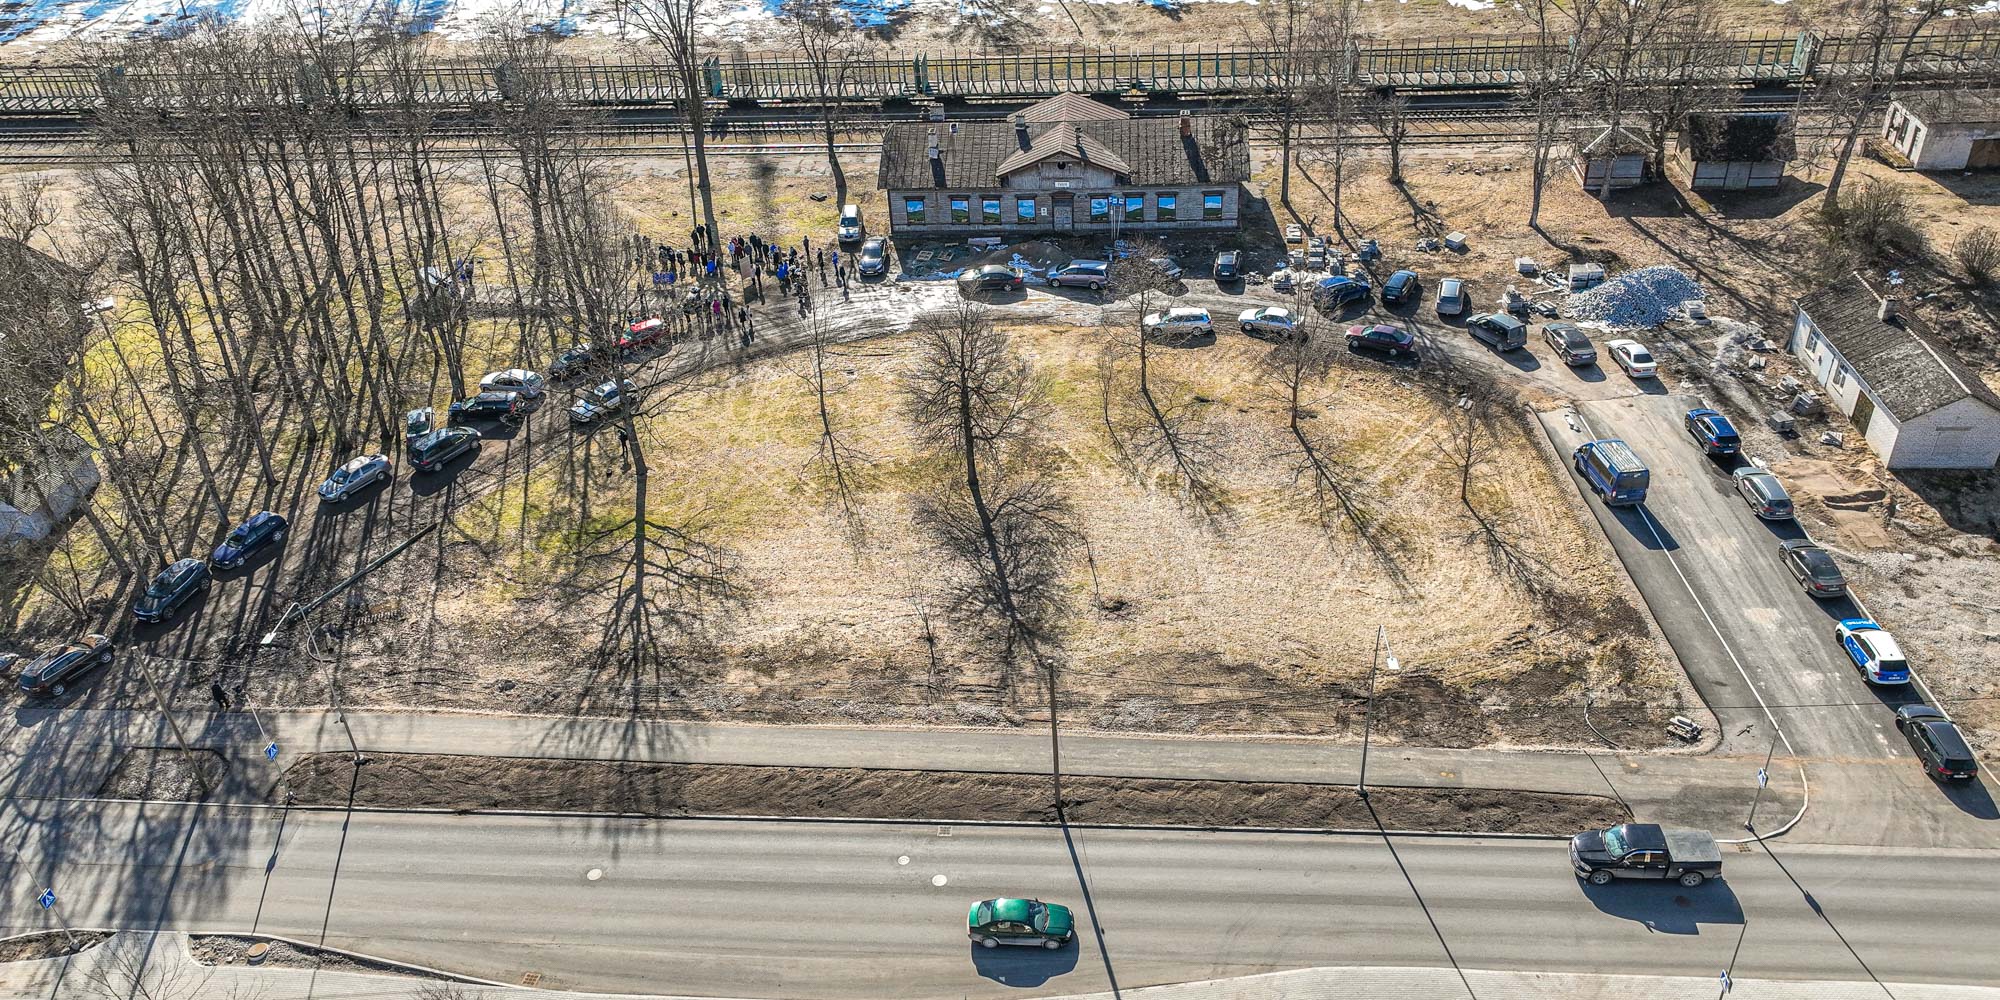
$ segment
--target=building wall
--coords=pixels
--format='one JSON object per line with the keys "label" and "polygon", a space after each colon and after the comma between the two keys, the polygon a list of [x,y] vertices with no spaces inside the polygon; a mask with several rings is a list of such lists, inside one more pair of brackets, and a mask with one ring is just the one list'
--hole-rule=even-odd
{"label": "building wall", "polygon": [[1605,167],[1610,163],[1612,171],[1612,185],[1614,189],[1634,187],[1645,181],[1646,158],[1643,153],[1622,154],[1613,160],[1603,157],[1586,161],[1574,155],[1571,160],[1572,171],[1586,190],[1599,190],[1603,182]]}
{"label": "building wall", "polygon": [[1819,335],[1809,316],[1802,309],[1795,312],[1795,322],[1791,350],[1807,367],[1832,406],[1844,415],[1852,416],[1862,390],[1860,378],[1846,363],[1829,341]]}
{"label": "building wall", "polygon": [[1956,170],[1965,168],[1976,140],[2000,138],[2000,124],[1990,123],[1953,124],[1928,125],[1897,102],[1892,104],[1884,119],[1883,136],[1919,170]]}
{"label": "building wall", "polygon": [[[1888,442],[1888,448],[1875,448],[1890,469],[1990,469],[2000,462],[2000,412],[1977,399],[1965,398],[1904,423]],[[1871,448],[1876,444],[1870,434]]]}
{"label": "building wall", "polygon": [[[1076,187],[1069,175],[1044,176],[1039,172],[1022,171],[1009,179],[1010,185],[971,190],[889,190],[888,205],[892,234],[913,236],[1058,231],[1084,233],[1202,229],[1234,229],[1240,226],[1243,191],[1239,183],[1178,187],[1150,187],[1089,183]],[[1070,223],[1065,227],[1057,225],[1057,195],[1068,194],[1071,200]],[[1123,198],[1136,193],[1141,199],[1137,221],[1126,220]],[[911,222],[905,204],[912,198],[924,198],[923,221]],[[1220,217],[1205,218],[1204,195],[1220,194]],[[1107,216],[1101,221],[1091,220],[1092,198],[1107,198]],[[1173,197],[1172,218],[1162,218],[1161,195]],[[1034,215],[1028,218],[1020,212],[1020,199],[1034,200]],[[962,216],[954,216],[953,199],[964,199],[966,211]],[[986,214],[988,200],[997,200],[997,222]],[[1071,188],[1055,187],[1057,181],[1072,181]]]}

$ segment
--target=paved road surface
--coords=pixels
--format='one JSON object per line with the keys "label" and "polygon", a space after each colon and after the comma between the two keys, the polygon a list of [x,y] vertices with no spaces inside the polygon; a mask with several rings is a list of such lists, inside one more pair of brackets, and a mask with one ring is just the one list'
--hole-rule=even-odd
{"label": "paved road surface", "polygon": [[[2000,857],[1991,851],[1915,852],[1779,846],[1787,874],[1764,852],[1727,854],[1727,880],[1690,891],[1671,885],[1582,886],[1568,873],[1561,843],[1418,838],[1332,836],[910,827],[891,824],[639,821],[206,810],[102,804],[75,807],[9,840],[3,858],[20,903],[6,909],[8,931],[40,928],[45,917],[28,901],[31,885],[54,884],[72,924],[273,932],[510,982],[533,970],[560,987],[754,996],[995,996],[1017,987],[1061,993],[1218,977],[1317,965],[1406,965],[1709,976],[1726,965],[1747,925],[1737,974],[1783,978],[1989,983],[2000,977],[1989,904],[2000,889]],[[961,936],[967,902],[999,893],[1038,896],[1078,907],[1081,945],[1055,953],[977,949]]]}

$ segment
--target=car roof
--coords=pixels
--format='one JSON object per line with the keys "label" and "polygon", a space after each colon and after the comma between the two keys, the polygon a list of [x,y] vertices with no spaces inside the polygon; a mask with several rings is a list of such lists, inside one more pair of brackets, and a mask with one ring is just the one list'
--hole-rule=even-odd
{"label": "car roof", "polygon": [[1398,270],[1391,275],[1391,280],[1399,278],[1415,278],[1418,276],[1416,270],[1404,268]]}
{"label": "car roof", "polygon": [[1376,332],[1381,332],[1388,333],[1399,336],[1408,336],[1408,332],[1401,328],[1392,324],[1371,324],[1363,329],[1363,333]]}
{"label": "car roof", "polygon": [[1636,348],[1644,346],[1635,341],[1621,338],[1612,340],[1607,342],[1607,346],[1614,348]]}
{"label": "car roof", "polygon": [[1180,317],[1185,318],[1197,316],[1206,318],[1209,314],[1207,309],[1199,307],[1175,307],[1168,310],[1165,315],[1170,318]]}
{"label": "car roof", "polygon": [[1858,640],[1864,642],[1880,659],[1893,660],[1905,659],[1905,655],[1899,644],[1892,635],[1878,626],[1874,628],[1854,630]]}
{"label": "car roof", "polygon": [[1025,922],[1031,918],[1031,909],[1029,901],[1022,899],[1002,898],[991,901],[993,919],[1002,921]]}
{"label": "car roof", "polygon": [[353,458],[339,468],[350,471],[357,471],[379,460],[382,456],[370,455],[364,455]]}
{"label": "car roof", "polygon": [[1908,720],[1929,719],[1946,720],[1946,716],[1939,708],[1925,704],[1907,704],[1896,709],[1896,716]]}
{"label": "car roof", "polygon": [[511,368],[491,373],[486,377],[491,378],[499,376],[509,377],[524,381],[532,379],[537,375],[533,371],[521,368]]}
{"label": "car roof", "polygon": [[1441,288],[1444,293],[1449,294],[1454,293],[1461,289],[1463,284],[1463,279],[1453,277],[1442,279],[1441,284]]}

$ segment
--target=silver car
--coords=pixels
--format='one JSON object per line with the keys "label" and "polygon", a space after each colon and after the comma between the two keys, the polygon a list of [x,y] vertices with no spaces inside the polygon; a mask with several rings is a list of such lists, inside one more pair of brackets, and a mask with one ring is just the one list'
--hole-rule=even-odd
{"label": "silver car", "polygon": [[1466,306],[1465,293],[1462,280],[1457,278],[1446,278],[1441,281],[1435,301],[1435,309],[1438,316],[1455,316],[1463,312]]}
{"label": "silver car", "polygon": [[527,399],[539,399],[545,390],[545,379],[536,372],[518,368],[488,373],[480,380],[479,387],[482,392],[503,391],[514,392]]}
{"label": "silver car", "polygon": [[1298,318],[1292,310],[1280,307],[1263,307],[1243,311],[1238,318],[1243,333],[1252,336],[1274,336],[1288,339],[1297,333]]}
{"label": "silver car", "polygon": [[356,457],[335,470],[317,489],[323,502],[332,503],[342,502],[376,481],[388,479],[392,474],[392,467],[385,455],[375,454]]}
{"label": "silver car", "polygon": [[584,393],[569,410],[569,417],[573,423],[584,425],[594,423],[614,415],[621,411],[636,388],[630,380],[616,382],[606,382]]}
{"label": "silver car", "polygon": [[1776,475],[1760,468],[1745,467],[1735,470],[1733,477],[1737,490],[1751,508],[1760,518],[1768,520],[1788,520],[1794,516],[1793,502]]}

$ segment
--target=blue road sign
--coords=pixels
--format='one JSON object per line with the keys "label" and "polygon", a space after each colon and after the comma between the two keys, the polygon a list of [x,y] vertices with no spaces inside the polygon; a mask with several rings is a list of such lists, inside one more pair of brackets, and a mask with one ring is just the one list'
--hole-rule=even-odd
{"label": "blue road sign", "polygon": [[275,761],[279,754],[279,748],[277,743],[274,741],[264,748],[264,754],[270,761]]}
{"label": "blue road sign", "polygon": [[1722,991],[1725,993],[1729,992],[1732,986],[1731,976],[1727,970],[1723,970],[1720,974],[1720,980]]}
{"label": "blue road sign", "polygon": [[49,909],[53,907],[56,901],[56,896],[52,889],[44,889],[37,899],[43,909]]}
{"label": "blue road sign", "polygon": [[1766,787],[1768,783],[1768,776],[1767,769],[1759,767],[1757,774],[1757,782],[1760,788]]}

